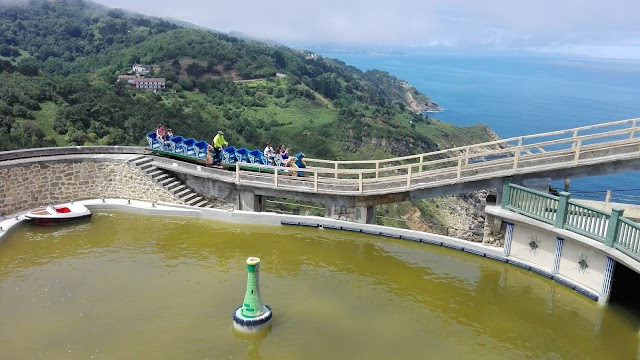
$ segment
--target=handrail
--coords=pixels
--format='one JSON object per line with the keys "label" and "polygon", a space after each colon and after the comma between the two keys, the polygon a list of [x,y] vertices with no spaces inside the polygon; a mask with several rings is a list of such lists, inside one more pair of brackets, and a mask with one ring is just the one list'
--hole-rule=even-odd
{"label": "handrail", "polygon": [[[575,141],[578,139],[591,139],[599,136],[596,134],[577,135],[581,131],[591,130],[626,124],[631,124],[629,128],[613,130],[612,132],[617,132],[617,135],[628,133],[634,137],[637,123],[640,118],[633,118],[631,119],[623,120],[568,129],[537,134],[515,137],[477,144],[463,146],[414,155],[380,160],[339,161],[333,161],[320,159],[306,158],[305,161],[310,162],[316,162],[335,165],[356,164],[369,164],[393,162],[420,158],[422,156],[432,156],[442,154],[448,152],[464,152],[465,149],[472,149],[483,148],[506,144],[510,142],[518,142],[520,147],[533,147],[546,144],[543,142],[529,144],[525,144],[525,140],[553,136],[570,134],[571,136],[566,138],[565,142]],[[605,132],[599,137],[614,136],[608,132]]]}
{"label": "handrail", "polygon": [[[295,187],[302,191],[347,194],[354,195],[375,192],[390,192],[402,190],[409,190],[429,184],[457,183],[491,175],[501,177],[510,176],[519,172],[537,169],[563,168],[576,165],[581,161],[592,164],[594,156],[605,159],[609,151],[618,147],[631,145],[630,150],[620,149],[631,152],[637,157],[636,144],[640,146],[640,138],[626,139],[583,145],[580,136],[565,140],[577,144],[571,148],[549,149],[544,152],[525,152],[525,148],[532,148],[549,145],[557,146],[558,141],[548,141],[515,148],[490,151],[486,154],[470,154],[466,151],[457,156],[426,161],[422,155],[421,161],[384,167],[348,169],[335,167],[311,166],[301,169],[286,170],[282,167],[247,163],[240,163],[252,168],[278,169],[282,172],[293,171],[301,172],[313,179],[313,185],[307,187],[301,183],[295,183],[278,181],[279,174],[273,176],[273,186],[280,187],[286,182],[288,188]],[[241,173],[250,171],[237,166],[236,182],[251,181],[241,179]],[[471,162],[470,159],[477,159],[488,155],[497,156],[497,158]],[[613,132],[617,135],[628,134],[629,130]],[[583,138],[594,138],[595,134],[589,134]],[[589,154],[589,157],[581,158],[583,154]],[[260,184],[265,184],[263,179]]]}
{"label": "handrail", "polygon": [[[474,181],[480,178],[490,179],[543,170],[548,171],[584,165],[592,165],[610,161],[614,155],[628,160],[640,159],[640,153],[636,150],[640,145],[640,138],[637,134],[638,118],[500,140],[419,154],[381,160],[337,161],[305,158],[306,168],[288,170],[282,167],[240,162],[236,167],[233,181],[245,183],[253,182],[253,186],[285,186],[303,191],[357,195],[361,194],[388,193]],[[12,160],[24,158],[76,154],[125,153],[130,154],[146,154],[146,149],[141,147],[80,146],[76,147],[32,149],[0,152],[0,161]],[[303,181],[286,181],[281,179],[289,171],[297,171],[309,176]],[[269,176],[263,174],[249,174],[250,168],[273,173],[277,168],[282,173]]]}
{"label": "handrail", "polygon": [[503,195],[501,207],[541,221],[553,224],[557,228],[565,229],[590,238],[621,251],[640,262],[640,224],[623,217],[623,209],[614,208],[610,213],[572,201],[569,193],[562,192],[557,196],[540,192],[510,183],[510,179],[506,179],[503,186]]}
{"label": "handrail", "polygon": [[144,154],[146,147],[124,146],[71,146],[69,147],[52,147],[15,150],[0,152],[0,161],[18,160],[19,159],[48,156],[72,155],[77,154]]}

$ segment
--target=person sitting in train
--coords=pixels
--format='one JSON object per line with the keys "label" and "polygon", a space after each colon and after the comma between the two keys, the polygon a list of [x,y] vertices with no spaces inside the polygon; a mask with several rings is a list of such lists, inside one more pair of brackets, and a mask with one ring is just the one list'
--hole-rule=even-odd
{"label": "person sitting in train", "polygon": [[283,146],[282,144],[278,146],[278,148],[275,153],[274,159],[275,163],[274,165],[280,165],[283,163],[283,159],[284,145]]}
{"label": "person sitting in train", "polygon": [[164,126],[161,124],[160,123],[157,127],[156,132],[156,139],[160,140],[163,139],[163,138],[165,134]]}
{"label": "person sitting in train", "polygon": [[295,157],[289,157],[285,160],[284,161],[284,166],[286,167],[295,168],[293,169],[295,170],[288,171],[288,175],[291,176],[298,176],[298,172],[295,169],[297,169],[296,161],[299,160]]}
{"label": "person sitting in train", "polygon": [[166,141],[169,141],[174,135],[171,129],[169,127],[166,131],[166,133],[164,137],[165,142]]}
{"label": "person sitting in train", "polygon": [[269,165],[273,165],[274,163],[274,157],[275,155],[274,150],[271,144],[272,143],[267,143],[267,144],[263,152],[264,156],[268,159]]}
{"label": "person sitting in train", "polygon": [[166,147],[166,141],[169,140],[165,138],[166,136],[165,130],[163,125],[161,124],[159,124],[156,130],[156,138],[161,145],[162,145],[163,149]]}
{"label": "person sitting in train", "polygon": [[214,149],[212,145],[208,145],[207,147],[205,157],[206,155],[206,164],[209,165],[213,165],[214,163],[215,150]]}
{"label": "person sitting in train", "polygon": [[281,154],[282,160],[284,162],[286,162],[289,158],[289,154],[290,150],[291,149],[287,148],[283,150]]}

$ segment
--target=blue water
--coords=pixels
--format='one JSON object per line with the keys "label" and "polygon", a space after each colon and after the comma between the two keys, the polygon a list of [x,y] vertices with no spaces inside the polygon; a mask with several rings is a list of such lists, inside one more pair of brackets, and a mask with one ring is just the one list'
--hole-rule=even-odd
{"label": "blue water", "polygon": [[[324,56],[339,59],[362,70],[373,69],[383,70],[410,83],[446,110],[429,116],[458,125],[485,123],[503,138],[539,133],[631,118],[640,117],[640,61],[636,61],[554,56],[511,54],[491,54],[427,53],[409,50],[403,55],[366,55],[319,53]],[[604,198],[604,190],[614,190],[614,200],[628,202],[640,201],[640,183],[636,180],[640,173],[629,173],[577,179],[571,180],[571,191],[575,197]],[[562,188],[562,181],[554,181],[552,186]]]}

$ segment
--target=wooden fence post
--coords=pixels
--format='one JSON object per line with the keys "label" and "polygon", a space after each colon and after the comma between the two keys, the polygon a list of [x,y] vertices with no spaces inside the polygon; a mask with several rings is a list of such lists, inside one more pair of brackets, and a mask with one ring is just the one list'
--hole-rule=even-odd
{"label": "wooden fence post", "polygon": [[574,144],[575,153],[574,158],[574,164],[578,163],[581,149],[581,145],[582,139],[578,139]]}
{"label": "wooden fence post", "polygon": [[318,190],[318,172],[316,169],[314,172],[314,192],[317,192]]}
{"label": "wooden fence post", "polygon": [[521,153],[522,149],[522,145],[523,141],[522,137],[520,137],[516,149],[513,160],[513,166],[512,170],[515,171],[517,170],[518,163]]}
{"label": "wooden fence post", "polygon": [[278,188],[278,167],[276,166],[277,167],[273,167],[274,171],[274,187]]}

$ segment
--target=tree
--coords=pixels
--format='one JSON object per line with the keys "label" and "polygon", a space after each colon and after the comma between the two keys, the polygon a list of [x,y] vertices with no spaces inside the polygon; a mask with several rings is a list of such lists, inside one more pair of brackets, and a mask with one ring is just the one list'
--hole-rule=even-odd
{"label": "tree", "polygon": [[273,59],[275,63],[278,68],[283,69],[287,67],[287,63],[286,58],[284,54],[281,50],[275,50],[272,55]]}
{"label": "tree", "polygon": [[206,67],[197,62],[192,62],[194,63],[190,63],[186,68],[186,71],[188,75],[193,76],[197,78],[204,74],[206,71]]}
{"label": "tree", "polygon": [[40,67],[38,61],[33,58],[24,58],[19,61],[17,65],[17,71],[26,76],[37,76],[39,72]]}
{"label": "tree", "polygon": [[14,71],[15,69],[13,65],[10,61],[0,59],[0,72],[6,72],[10,73]]}

